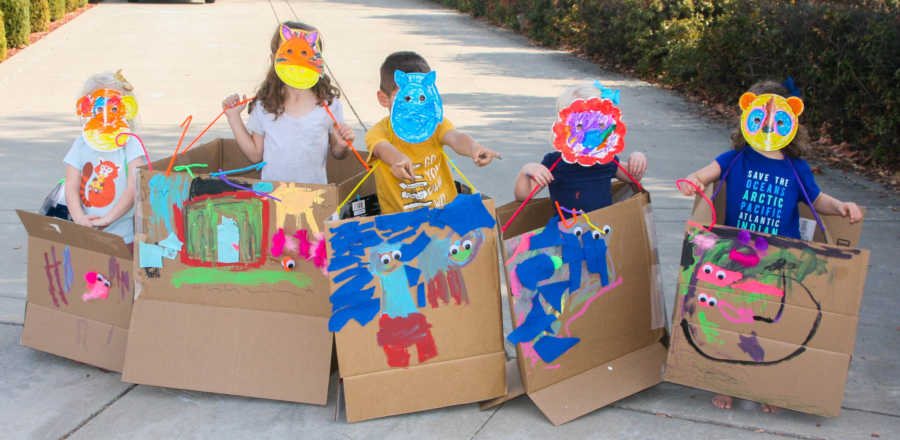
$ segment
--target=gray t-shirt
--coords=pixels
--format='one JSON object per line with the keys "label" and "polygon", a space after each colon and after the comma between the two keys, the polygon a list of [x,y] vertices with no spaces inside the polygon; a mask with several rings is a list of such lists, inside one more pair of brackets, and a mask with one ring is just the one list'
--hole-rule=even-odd
{"label": "gray t-shirt", "polygon": [[[81,173],[82,177],[79,183],[81,204],[86,215],[101,217],[111,210],[127,187],[127,164],[133,160],[143,155],[140,143],[130,135],[124,147],[113,151],[101,152],[93,149],[79,136],[74,142],[64,159],[65,163],[77,169]],[[133,207],[117,220],[106,227],[102,231],[122,236],[125,242],[130,243],[134,240]],[[129,174],[128,178],[134,179],[137,177]]]}
{"label": "gray t-shirt", "polygon": [[[326,161],[329,148],[329,134],[333,129],[334,123],[323,107],[318,105],[306,115],[298,118],[284,113],[276,119],[274,115],[268,112],[258,103],[251,112],[247,126],[248,130],[264,136],[263,159],[266,163],[261,172],[261,179],[316,184],[327,184]],[[341,101],[335,98],[329,108],[339,123],[343,123],[343,114]]]}

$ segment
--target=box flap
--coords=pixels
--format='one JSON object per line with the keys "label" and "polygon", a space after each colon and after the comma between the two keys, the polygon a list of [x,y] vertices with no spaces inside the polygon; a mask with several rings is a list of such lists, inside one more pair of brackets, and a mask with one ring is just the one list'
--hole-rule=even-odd
{"label": "box flap", "polygon": [[525,394],[524,387],[516,358],[507,360],[506,367],[507,390],[506,394],[497,398],[480,402],[479,407],[482,411],[490,409],[521,396]]}
{"label": "box flap", "polygon": [[29,302],[26,306],[26,314],[21,341],[22,345],[111,371],[121,372],[124,362],[128,330],[117,326],[77,316]]}
{"label": "box flap", "polygon": [[49,217],[21,210],[16,210],[21,221],[30,236],[52,241],[117,257],[128,261],[132,261],[132,255],[121,236],[104,232],[88,227],[78,225],[72,222],[53,217]]}

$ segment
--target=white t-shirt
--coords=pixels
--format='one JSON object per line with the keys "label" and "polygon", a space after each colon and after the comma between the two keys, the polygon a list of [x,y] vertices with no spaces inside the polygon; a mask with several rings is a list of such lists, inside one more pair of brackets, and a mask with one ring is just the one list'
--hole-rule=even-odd
{"label": "white t-shirt", "polygon": [[[127,188],[127,164],[143,155],[140,143],[130,135],[124,147],[113,151],[103,152],[92,149],[79,135],[64,158],[65,163],[77,169],[83,175],[79,183],[81,204],[86,215],[101,217],[110,211],[119,200],[121,195]],[[123,216],[103,229],[102,231],[122,236],[126,243],[132,243],[134,230],[133,218],[134,212],[133,207]],[[128,175],[129,179],[136,179],[135,175]]]}
{"label": "white t-shirt", "polygon": [[[247,127],[250,132],[257,133],[264,136],[263,159],[266,163],[261,172],[261,179],[316,184],[327,184],[326,161],[329,148],[329,134],[332,130],[334,123],[323,107],[318,105],[306,115],[298,118],[284,113],[276,119],[274,115],[266,111],[258,102],[251,111]],[[329,108],[339,123],[343,123],[343,114],[341,101],[335,98]]]}

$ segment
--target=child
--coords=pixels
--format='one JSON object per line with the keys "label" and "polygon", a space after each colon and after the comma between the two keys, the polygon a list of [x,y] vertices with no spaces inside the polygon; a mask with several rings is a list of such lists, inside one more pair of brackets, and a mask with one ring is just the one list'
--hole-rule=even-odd
{"label": "child", "polygon": [[[375,170],[378,200],[384,215],[424,207],[440,208],[454,199],[457,193],[451,173],[443,152],[443,145],[448,145],[458,154],[472,158],[477,166],[486,166],[499,154],[480,145],[469,136],[456,130],[448,119],[432,118],[432,123],[437,123],[432,134],[424,132],[423,140],[416,143],[407,142],[400,138],[392,124],[392,117],[385,117],[366,133],[366,143],[370,153],[370,160],[379,159],[386,165]],[[377,93],[378,102],[390,111],[399,90],[395,77],[407,78],[407,74],[428,74],[424,80],[433,88],[434,75],[424,58],[413,52],[397,52],[387,56],[380,69],[380,87]],[[439,97],[435,92],[433,96],[427,98],[424,94],[417,97],[423,103],[435,100],[440,107]],[[418,103],[407,96],[407,102]]]}
{"label": "child", "polygon": [[133,215],[137,169],[141,162],[142,148],[135,136],[120,135],[129,131],[137,112],[137,102],[132,93],[134,87],[124,79],[120,71],[114,74],[110,72],[92,75],[85,83],[82,94],[76,105],[77,113],[84,121],[83,134],[75,140],[64,159],[66,165],[65,198],[72,220],[79,225],[96,228],[121,236],[127,245],[132,243],[134,234]]}
{"label": "child", "polygon": [[[583,166],[577,163],[559,162],[552,172],[548,169],[560,158],[560,151],[553,151],[545,155],[540,163],[528,163],[523,166],[515,181],[514,192],[516,200],[525,200],[535,187],[549,186],[551,199],[567,209],[589,212],[612,204],[611,187],[611,180],[614,176],[623,182],[633,182],[613,161],[605,164],[598,163],[591,166]],[[601,98],[602,91],[598,83],[586,83],[566,90],[557,99],[557,112],[561,111],[577,100],[588,100],[592,98]],[[621,165],[639,182],[647,169],[647,159],[643,153],[635,152],[629,156],[628,161]]]}
{"label": "child", "polygon": [[[270,48],[272,64],[250,107],[248,125],[244,125],[240,115],[245,105],[238,105],[241,100],[236,94],[227,97],[222,103],[230,126],[242,152],[253,162],[265,161],[261,174],[262,179],[327,185],[326,161],[329,150],[334,158],[343,159],[355,137],[352,129],[344,122],[339,90],[331,85],[331,79],[322,70],[322,37],[314,27],[298,22],[285,22],[278,27],[271,40]],[[331,118],[329,111],[337,121],[336,125]]]}
{"label": "child", "polygon": [[[686,177],[700,188],[723,177],[727,184],[725,225],[800,239],[797,203],[807,203],[804,190],[818,213],[849,217],[852,224],[863,218],[859,208],[854,202],[843,202],[819,190],[809,165],[799,157],[807,139],[806,129],[797,120],[803,109],[803,102],[797,97],[782,98],[790,93],[783,85],[770,81],[754,84],[741,98],[740,103],[744,114],[741,118],[741,126],[732,133],[733,150],[721,154],[710,164]],[[732,396],[718,395],[713,398],[713,403],[717,408],[730,409],[733,400]],[[691,196],[697,191],[690,185],[683,185],[679,188],[684,195]],[[760,404],[763,412],[774,413],[779,408],[766,404]]]}

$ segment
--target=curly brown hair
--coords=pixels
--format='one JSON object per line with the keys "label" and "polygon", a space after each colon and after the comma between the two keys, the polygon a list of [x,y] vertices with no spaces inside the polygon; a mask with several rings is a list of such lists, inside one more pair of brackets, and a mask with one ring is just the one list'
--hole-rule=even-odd
{"label": "curly brown hair", "polygon": [[[809,149],[810,141],[808,130],[803,124],[798,124],[798,129],[793,141],[781,150],[786,156],[794,158],[802,158],[804,154]],[[765,80],[753,84],[748,91],[757,95],[766,94],[776,94],[785,97],[790,96],[790,91],[781,84],[775,81]],[[732,147],[736,150],[740,150],[746,147],[747,143],[743,136],[740,127],[740,115],[738,115],[738,120],[731,134]]]}
{"label": "curly brown hair", "polygon": [[[265,110],[274,115],[276,119],[284,113],[286,86],[275,72],[274,63],[270,63],[266,77],[260,86],[253,100],[248,107],[248,112],[252,111],[255,104],[259,101]],[[311,89],[320,101],[319,106],[323,100],[330,106],[335,98],[340,98],[340,90],[333,85],[330,77],[324,71],[318,81]],[[279,24],[272,37],[270,47],[273,57],[281,43],[281,26],[285,25],[292,29],[307,31],[318,31],[314,27],[301,22],[288,21]],[[323,53],[323,38],[320,32],[317,43],[317,49]]]}

